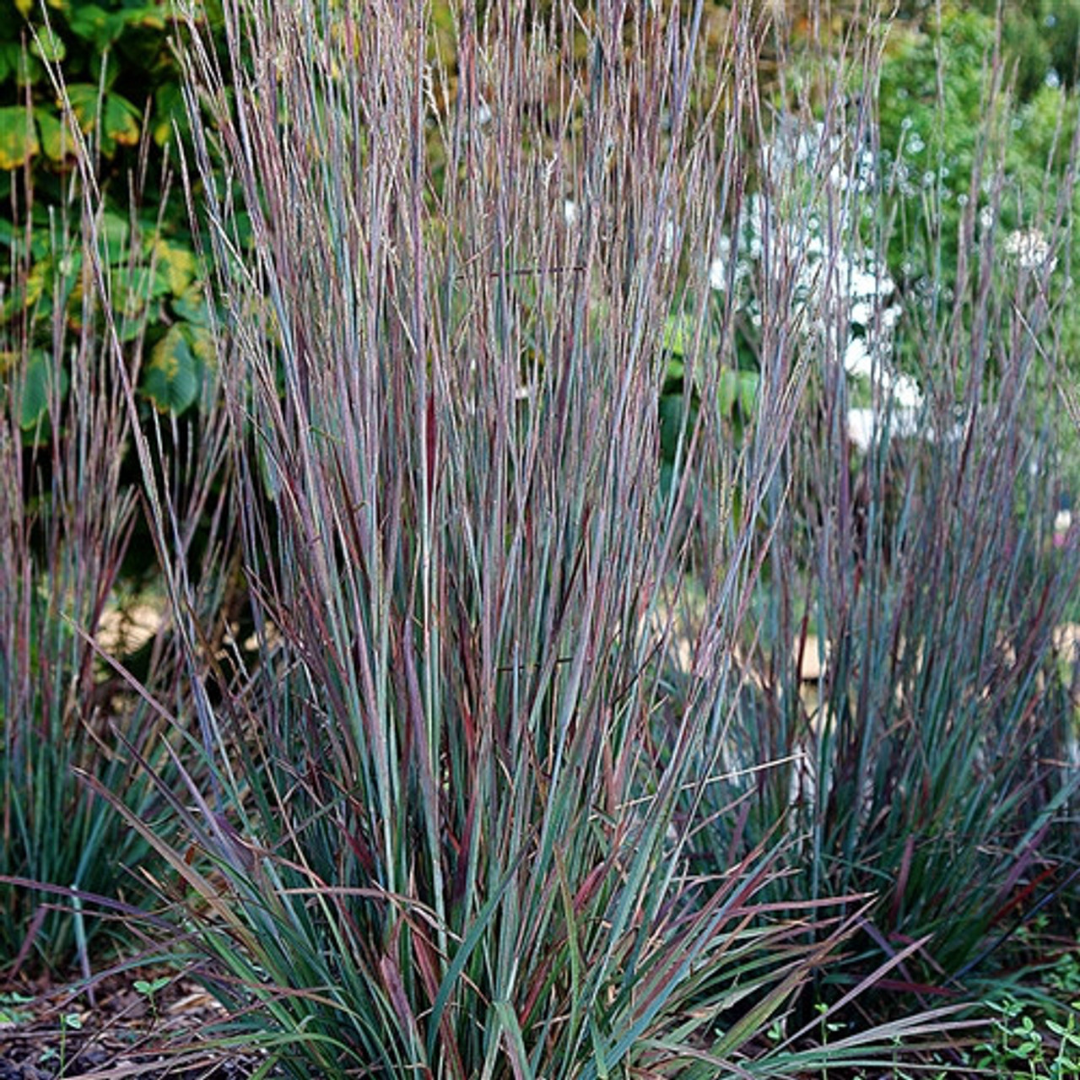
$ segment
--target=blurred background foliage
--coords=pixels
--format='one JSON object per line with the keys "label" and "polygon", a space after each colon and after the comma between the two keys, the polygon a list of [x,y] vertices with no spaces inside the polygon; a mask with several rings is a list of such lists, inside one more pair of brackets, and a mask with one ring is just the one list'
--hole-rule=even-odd
{"label": "blurred background foliage", "polygon": [[[66,297],[68,325],[77,329],[86,272],[81,251],[61,248],[62,221],[79,222],[84,196],[75,170],[76,138],[85,140],[103,198],[97,228],[111,280],[109,301],[120,335],[148,349],[139,384],[147,401],[159,409],[181,414],[196,402],[209,356],[206,307],[181,184],[172,182],[176,140],[184,137],[185,126],[179,69],[172,43],[181,26],[168,2],[85,3],[78,0],[51,0],[45,5],[17,0],[15,16],[0,24],[0,93],[7,104],[0,110],[0,239],[4,252],[6,286],[2,299],[3,345],[0,366],[9,364],[25,345],[42,369],[50,340],[51,307],[58,295]],[[40,395],[26,399],[24,429],[32,432],[45,412]],[[76,133],[65,121],[64,104],[48,67],[61,69]]]}
{"label": "blurred background foliage", "polygon": [[[72,112],[95,160],[106,205],[100,223],[114,277],[110,300],[127,339],[143,338],[148,351],[139,386],[147,402],[179,416],[197,402],[209,357],[208,319],[185,201],[172,173],[186,129],[175,41],[184,30],[172,0],[45,0],[16,0],[14,16],[0,27],[0,135],[0,230],[7,280],[0,311],[6,326],[0,370],[11,363],[21,338],[34,350],[48,349],[47,321],[58,274],[72,280],[70,320],[77,321],[81,253],[57,251],[57,214],[78,214],[81,197],[73,172],[74,144],[47,64],[62,68]],[[890,23],[878,95],[882,196],[894,200],[901,226],[894,230],[888,254],[890,272],[902,291],[950,301],[961,215],[967,200],[985,94],[984,75],[996,42],[997,0],[968,3],[905,0]],[[999,209],[1001,225],[1016,230],[1053,209],[1054,186],[1042,182],[1064,168],[1077,108],[1064,97],[1076,81],[1080,0],[1009,0],[1002,9],[1000,45],[1016,90],[1007,150],[1011,195]],[[759,0],[760,14],[785,26],[786,51],[771,47],[766,31],[761,50],[761,82],[776,108],[784,108],[798,88],[798,65],[812,66],[872,22],[873,5],[835,2],[822,11],[808,1]],[[453,5],[434,2],[429,50],[437,52],[451,74],[442,93],[457,94]],[[729,28],[731,5],[706,3],[702,36],[708,49],[719,49]],[[24,424],[29,431],[43,415],[40,397],[28,397]],[[211,27],[222,22],[219,3],[201,5]],[[581,23],[581,64],[588,64],[588,26]],[[489,6],[479,1],[475,16],[482,21]],[[707,95],[714,88],[703,78],[697,92]],[[936,204],[934,216],[923,213],[927,199]],[[936,222],[935,235],[925,235],[926,221]],[[536,15],[547,13],[551,3],[537,3]],[[1065,332],[1080,339],[1072,319]]]}

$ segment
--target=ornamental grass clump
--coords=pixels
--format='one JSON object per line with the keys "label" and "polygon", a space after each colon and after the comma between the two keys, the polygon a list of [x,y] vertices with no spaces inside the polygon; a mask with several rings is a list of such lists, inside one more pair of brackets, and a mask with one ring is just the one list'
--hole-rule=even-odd
{"label": "ornamental grass clump", "polygon": [[[194,148],[187,181],[211,261],[219,416],[226,422],[252,638],[209,650],[195,589],[173,549],[184,533],[162,489],[153,437],[134,431],[186,676],[169,712],[171,777],[137,754],[169,809],[154,822],[126,817],[169,868],[156,878],[178,928],[172,945],[232,1011],[222,1040],[259,1041],[293,1075],[595,1076],[691,1069],[778,1074],[822,1065],[817,1024],[766,1037],[855,924],[865,897],[821,898],[854,914],[816,916],[817,902],[763,903],[793,862],[782,813],[772,832],[701,874],[688,856],[710,823],[704,793],[736,792],[721,767],[740,680],[732,663],[771,536],[762,524],[811,366],[783,287],[762,308],[759,377],[735,424],[728,388],[736,354],[710,346],[708,268],[724,222],[767,168],[758,51],[767,27],[750,19],[602,3],[586,12],[560,2],[535,17],[522,4],[456,11],[450,27],[423,3],[275,4],[229,0],[224,42],[207,38],[193,11],[183,61]],[[897,1038],[935,1030],[925,1018],[828,1047],[833,1061],[891,1062]],[[667,414],[673,452],[662,454],[659,400],[673,359],[672,317],[687,391]],[[675,629],[690,598],[700,613],[685,671]]]}
{"label": "ornamental grass clump", "polygon": [[[946,171],[930,175],[918,219],[876,122],[888,25],[861,13],[844,39],[830,20],[777,26],[749,11],[639,4],[445,5],[225,0],[219,37],[190,3],[180,52],[192,142],[179,161],[206,268],[204,322],[213,341],[197,415],[159,415],[138,399],[129,336],[104,304],[79,393],[45,409],[60,462],[88,404],[102,400],[85,476],[134,447],[167,630],[148,679],[112,665],[129,697],[93,743],[118,774],[72,759],[89,790],[127,819],[141,875],[163,901],[141,927],[229,1006],[221,1045],[258,1043],[293,1076],[793,1075],[844,1065],[879,1074],[941,1032],[948,1007],[996,963],[1034,913],[1075,934],[1075,718],[1062,630],[1079,567],[1074,536],[1053,532],[1071,446],[1050,401],[1063,382],[1075,153],[1062,133],[1041,201],[1006,170],[1011,114],[999,57],[988,56],[987,127],[967,180],[956,244],[940,237]],[[92,587],[67,585],[64,524],[40,569],[29,552],[37,524],[20,489],[10,496],[12,562],[46,585],[11,599],[12,626],[34,619],[19,604],[70,602],[71,643],[86,651],[134,510],[112,472],[100,508],[72,533]],[[83,251],[88,292],[108,293],[111,263],[91,212]],[[46,881],[84,903],[87,881],[20,869]],[[39,705],[5,688],[5,716],[36,717]],[[23,373],[6,400],[12,433],[31,380]],[[815,699],[800,685],[809,653],[819,662]],[[920,256],[895,262],[898,233]],[[87,191],[93,149],[79,147]],[[39,745],[67,753],[56,729]]]}

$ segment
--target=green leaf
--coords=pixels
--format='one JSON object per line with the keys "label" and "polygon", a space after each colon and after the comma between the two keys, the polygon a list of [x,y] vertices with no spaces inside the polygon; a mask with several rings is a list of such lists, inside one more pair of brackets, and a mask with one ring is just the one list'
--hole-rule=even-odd
{"label": "green leaf", "polygon": [[142,391],[160,411],[181,414],[193,405],[200,393],[203,365],[196,342],[195,328],[181,322],[172,326],[153,349],[150,361],[143,373]]}
{"label": "green leaf", "polygon": [[737,407],[746,416],[751,415],[756,402],[759,377],[757,372],[726,369],[720,373],[718,384],[718,400],[720,411],[723,416],[731,416]]}
{"label": "green leaf", "polygon": [[160,4],[148,4],[141,7],[129,8],[122,12],[123,20],[127,26],[156,30],[165,30],[167,26],[164,6]]}
{"label": "green leaf", "polygon": [[52,161],[59,164],[75,154],[76,144],[69,127],[65,132],[65,126],[54,110],[44,107],[38,107],[33,111],[40,133],[41,147],[46,156]]}
{"label": "green leaf", "polygon": [[683,379],[685,371],[685,364],[681,357],[672,352],[665,367],[665,381],[671,381],[676,382]]}
{"label": "green leaf", "polygon": [[201,328],[208,327],[210,323],[209,311],[204,293],[201,285],[196,282],[192,284],[172,302],[172,310],[182,319]]}
{"label": "green leaf", "polygon": [[194,281],[197,267],[195,254],[189,247],[159,237],[153,244],[153,253],[155,260],[155,273],[173,296],[178,298],[184,295]]}
{"label": "green leaf", "polygon": [[48,297],[48,287],[52,284],[54,267],[51,258],[46,257],[36,260],[26,277],[23,307],[29,307]]}
{"label": "green leaf", "polygon": [[30,1020],[32,1014],[28,1011],[16,1006],[30,1004],[34,1001],[33,997],[14,992],[0,995],[0,1023],[15,1024],[23,1024]]}
{"label": "green leaf", "polygon": [[66,86],[67,98],[81,130],[85,133],[89,133],[93,128],[97,120],[100,95],[98,86],[87,83],[73,83]]}
{"label": "green leaf", "polygon": [[101,216],[99,223],[99,238],[104,241],[106,258],[110,265],[117,265],[126,261],[130,253],[129,248],[130,226],[126,218],[112,211],[106,211]]}
{"label": "green leaf", "polygon": [[103,131],[105,138],[121,145],[134,145],[138,143],[140,132],[140,123],[141,113],[130,101],[118,94],[111,92],[105,96]]}
{"label": "green leaf", "polygon": [[662,394],[659,403],[659,411],[661,454],[664,461],[669,463],[674,461],[680,437],[685,432],[684,423],[692,423],[693,409],[688,417],[684,417],[684,398],[682,393]]}
{"label": "green leaf", "polygon": [[428,1058],[433,1057],[443,1014],[470,957],[479,944],[513,878],[517,866],[513,866],[504,877],[478,913],[446,970],[428,1019],[429,1027],[427,1042]]}
{"label": "green leaf", "polygon": [[32,113],[22,106],[0,108],[0,170],[12,170],[20,167],[39,152],[39,143]]}
{"label": "green leaf", "polygon": [[720,375],[718,382],[718,400],[720,413],[724,416],[730,416],[733,411],[738,392],[739,372],[731,369],[725,369]]}
{"label": "green leaf", "polygon": [[18,72],[21,58],[21,47],[18,41],[0,43],[0,82],[6,81],[11,76]]}
{"label": "green leaf", "polygon": [[123,17],[117,18],[96,4],[80,3],[72,6],[68,16],[68,26],[72,33],[84,40],[91,42],[100,49],[106,48],[115,42],[123,32],[124,26]]}
{"label": "green leaf", "polygon": [[739,371],[738,396],[739,405],[744,415],[749,417],[753,412],[756,404],[760,375],[753,371]]}
{"label": "green leaf", "polygon": [[152,136],[156,144],[160,147],[172,140],[174,129],[174,122],[186,127],[186,115],[182,91],[179,82],[170,81],[159,87],[155,94],[155,104],[152,125]]}
{"label": "green leaf", "polygon": [[533,1074],[529,1061],[523,1033],[511,1003],[503,1000],[496,1000],[493,1004],[494,1010],[505,1035],[509,1054],[512,1060],[515,1075],[524,1078],[531,1078]]}
{"label": "green leaf", "polygon": [[44,71],[41,61],[27,50],[21,48],[15,60],[15,74],[16,82],[19,87],[35,87],[43,84],[44,78]]}
{"label": "green leaf", "polygon": [[[57,373],[49,354],[42,350],[36,350],[30,355],[21,386],[20,417],[20,426],[23,431],[29,431],[36,427],[45,417],[48,410],[51,391],[58,391],[58,396],[62,396],[67,392],[68,380],[66,373],[62,367]],[[59,387],[55,384],[59,377]]]}
{"label": "green leaf", "polygon": [[141,113],[130,101],[119,94],[112,92],[101,94],[98,87],[89,83],[75,83],[67,86],[67,96],[80,129],[87,134],[94,130],[101,119],[100,150],[107,156],[111,155],[118,145],[134,145],[139,141]]}
{"label": "green leaf", "polygon": [[663,339],[663,348],[679,358],[683,358],[692,342],[694,331],[694,320],[689,315],[669,316],[665,323]]}
{"label": "green leaf", "polygon": [[51,27],[42,27],[37,30],[36,36],[31,46],[32,53],[50,63],[58,63],[64,60],[66,53],[66,47],[63,41]]}

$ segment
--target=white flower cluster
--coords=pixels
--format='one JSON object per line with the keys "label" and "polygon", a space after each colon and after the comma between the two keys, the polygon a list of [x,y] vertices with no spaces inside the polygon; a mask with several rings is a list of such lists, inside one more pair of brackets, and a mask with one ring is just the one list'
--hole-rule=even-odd
{"label": "white flower cluster", "polygon": [[802,168],[823,176],[832,187],[840,191],[854,190],[864,192],[871,189],[877,181],[878,165],[876,156],[870,146],[865,144],[853,149],[847,135],[835,130],[830,133],[823,122],[817,121],[808,124],[793,115],[781,116],[773,142],[764,150],[764,164],[774,181],[783,183],[794,170]]}
{"label": "white flower cluster", "polygon": [[[924,396],[916,379],[895,370],[892,360],[894,335],[903,310],[892,298],[897,290],[881,256],[863,246],[855,220],[839,221],[828,234],[816,209],[822,183],[843,196],[836,203],[847,208],[860,203],[853,195],[869,190],[877,183],[878,161],[868,145],[853,148],[819,122],[807,124],[790,117],[780,119],[773,143],[764,150],[763,163],[775,190],[790,194],[806,188],[807,204],[783,212],[761,193],[748,194],[738,222],[730,235],[720,235],[707,272],[710,289],[728,295],[754,326],[761,326],[762,312],[754,286],[766,262],[774,273],[793,274],[794,321],[825,345],[830,355],[840,355],[856,404],[847,413],[850,442],[865,452],[886,430],[894,437],[933,436],[922,429]],[[669,220],[661,227],[661,255],[666,260],[676,257],[682,241],[679,225]],[[567,228],[580,225],[581,206],[566,197],[561,211]],[[834,340],[838,327],[847,326],[841,342]],[[1028,248],[1017,248],[1018,257],[1026,259]]]}
{"label": "white flower cluster", "polygon": [[[761,195],[748,197],[746,211],[733,239],[722,235],[708,273],[710,286],[717,292],[735,291],[754,325],[761,323],[756,300],[742,284],[751,279],[768,243],[774,250],[782,248],[796,257],[794,296],[808,318],[803,323],[824,341],[843,323],[848,329],[838,352],[854,390],[865,386],[869,392],[853,396],[870,399],[870,407],[852,407],[848,414],[848,433],[852,444],[865,452],[887,424],[892,437],[911,437],[919,433],[924,398],[916,379],[895,370],[892,363],[893,337],[903,310],[892,299],[896,286],[877,253],[861,249],[853,235],[844,238],[845,250],[834,250],[825,235],[819,218],[810,212],[794,227],[777,222]],[[804,156],[809,153],[805,141],[795,141],[796,150]]]}
{"label": "white flower cluster", "polygon": [[1003,246],[1006,255],[1014,258],[1021,269],[1030,270],[1040,270],[1047,266],[1050,272],[1057,266],[1057,259],[1051,256],[1051,245],[1042,231],[1036,228],[1021,230],[1015,230],[1006,237]]}

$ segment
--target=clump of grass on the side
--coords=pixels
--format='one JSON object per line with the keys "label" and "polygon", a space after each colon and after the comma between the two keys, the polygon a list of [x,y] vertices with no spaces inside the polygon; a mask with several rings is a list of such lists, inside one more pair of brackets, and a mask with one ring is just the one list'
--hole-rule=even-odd
{"label": "clump of grass on the side", "polygon": [[[819,994],[831,1001],[868,968],[918,942],[918,949],[882,985],[881,1012],[972,993],[982,977],[1031,959],[1015,931],[1041,913],[1065,937],[1077,933],[1077,771],[1073,648],[1066,625],[1080,570],[1075,530],[1060,525],[1072,444],[1057,392],[1073,378],[1058,326],[1073,300],[1071,210],[1075,203],[1076,148],[1063,93],[1061,132],[1050,195],[1016,189],[1004,164],[1015,129],[999,56],[987,56],[986,113],[956,239],[938,235],[944,171],[929,184],[922,222],[901,221],[896,209],[901,182],[874,141],[872,80],[863,81],[865,172],[844,172],[810,212],[820,217],[818,276],[806,289],[820,298],[831,322],[765,517],[773,534],[744,638],[746,682],[732,730],[731,767],[782,757],[788,766],[744,777],[742,815],[719,815],[704,865],[717,866],[773,828],[781,812],[800,841],[791,858],[805,872],[785,878],[777,899],[871,892],[877,896],[853,955],[831,968]],[[955,267],[931,257],[932,273],[901,293],[882,257],[900,226],[960,251]],[[804,171],[831,169],[837,158],[827,136],[804,124]],[[760,268],[753,302],[763,305],[778,271]],[[999,226],[1004,206],[1025,223],[1022,231]],[[822,671],[812,687],[801,681],[809,661]]]}
{"label": "clump of grass on the side", "polygon": [[[140,215],[141,179],[131,177],[129,222],[108,210],[97,183],[97,128],[83,134],[75,123],[59,73],[47,64],[66,114],[62,150],[77,162],[52,209],[35,203],[31,169],[11,178],[15,217],[51,222],[46,245],[39,230],[10,233],[2,297],[0,423],[0,683],[2,843],[0,847],[0,976],[70,975],[74,960],[88,980],[107,962],[138,962],[144,938],[130,921],[119,934],[111,924],[139,915],[158,872],[151,846],[116,814],[111,801],[142,821],[160,823],[164,803],[147,770],[172,777],[169,748],[190,745],[184,655],[216,661],[234,635],[235,562],[224,508],[223,425],[208,382],[203,409],[181,420],[157,410],[191,371],[174,366],[169,340],[148,344],[145,329],[176,281],[175,251],[161,243],[162,225]],[[148,565],[163,567],[165,582],[151,590],[173,597],[172,612],[144,603],[147,640],[136,654],[124,633],[130,594],[144,587]],[[157,395],[134,389],[144,368]],[[184,723],[169,722],[171,705],[179,705]],[[205,770],[187,753],[187,768],[203,777]],[[147,527],[168,517],[169,535]]]}
{"label": "clump of grass on the side", "polygon": [[[101,626],[135,521],[136,489],[120,476],[129,427],[100,327],[100,293],[89,272],[89,232],[82,227],[77,197],[52,217],[50,271],[42,282],[29,276],[31,257],[22,233],[10,237],[3,292],[7,316],[0,331],[0,609],[0,815],[0,975],[68,971],[76,956],[86,974],[102,927],[100,908],[80,904],[76,894],[99,894],[117,900],[136,891],[121,864],[135,862],[147,847],[119,820],[106,802],[84,789],[74,772],[80,768],[97,776],[137,812],[144,812],[153,791],[111,749],[112,684],[106,679],[91,640]],[[130,734],[139,743],[155,741],[147,726]],[[30,200],[18,208],[26,219],[35,211]],[[33,188],[14,179],[21,196]]]}

